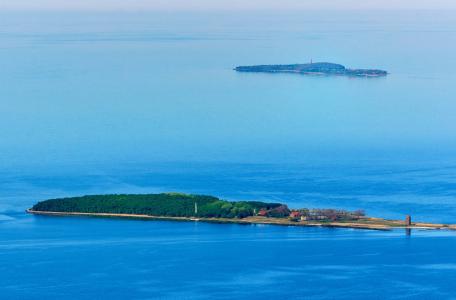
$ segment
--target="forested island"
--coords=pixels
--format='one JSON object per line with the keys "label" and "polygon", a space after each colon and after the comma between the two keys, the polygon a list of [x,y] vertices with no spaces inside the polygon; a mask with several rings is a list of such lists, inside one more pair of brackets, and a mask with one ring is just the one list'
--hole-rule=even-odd
{"label": "forested island", "polygon": [[409,216],[405,221],[389,220],[367,217],[362,210],[354,211],[331,209],[290,209],[286,204],[255,201],[231,201],[223,200],[213,196],[184,194],[180,193],[162,193],[158,194],[122,194],[92,195],[76,197],[52,199],[39,202],[26,211],[33,214],[52,215],[69,215],[111,217],[119,217],[189,221],[200,221],[221,223],[264,224],[303,226],[316,226],[343,227],[386,230],[399,227],[408,228],[444,228],[455,229],[453,225],[421,223],[412,223]]}
{"label": "forested island", "polygon": [[378,77],[388,75],[387,71],[376,69],[350,69],[340,64],[324,62],[314,62],[316,63],[299,64],[271,65],[238,66],[234,70],[241,72],[251,72],[274,73],[292,73],[310,75],[339,75],[363,77]]}

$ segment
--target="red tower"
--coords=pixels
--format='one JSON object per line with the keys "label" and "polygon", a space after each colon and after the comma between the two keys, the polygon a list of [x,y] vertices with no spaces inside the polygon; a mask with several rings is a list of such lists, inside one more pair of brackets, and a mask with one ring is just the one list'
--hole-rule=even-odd
{"label": "red tower", "polygon": [[409,215],[407,215],[405,219],[405,224],[406,226],[410,226],[411,224],[411,216]]}

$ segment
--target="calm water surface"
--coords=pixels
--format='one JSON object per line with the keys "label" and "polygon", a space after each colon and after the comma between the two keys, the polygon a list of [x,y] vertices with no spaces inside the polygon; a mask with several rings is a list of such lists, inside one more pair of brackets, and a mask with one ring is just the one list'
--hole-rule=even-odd
{"label": "calm water surface", "polygon": [[292,207],[319,207],[364,208],[372,215],[403,218],[405,212],[412,212],[414,219],[455,222],[454,187],[454,169],[434,167],[415,169],[409,167],[349,164],[353,167],[320,164],[316,165],[182,164],[175,163],[121,168],[96,167],[97,172],[86,170],[83,175],[66,170],[41,170],[39,174],[2,176],[0,228],[0,288],[5,299],[91,299],[95,298],[174,299],[310,298],[315,299],[450,299],[454,296],[453,282],[456,278],[456,233],[448,231],[412,231],[410,236],[402,230],[387,232],[362,230],[258,226],[65,217],[47,217],[26,215],[21,211],[38,200],[59,196],[101,193],[181,191],[218,195],[228,199],[259,199],[288,202]]}
{"label": "calm water surface", "polygon": [[[26,215],[24,210],[40,200],[55,197],[102,193],[139,193],[177,191],[216,195],[225,199],[279,201],[294,207],[329,207],[366,210],[369,215],[399,219],[410,213],[415,220],[456,223],[456,129],[455,116],[456,22],[454,14],[440,12],[424,13],[352,13],[342,14],[182,15],[158,14],[1,14],[0,24],[0,299],[149,299],[154,298],[177,299],[308,298],[317,299],[454,299],[452,284],[456,278],[456,233],[444,231],[385,232],[332,229],[228,225],[86,218],[43,217]],[[383,68],[392,73],[386,78],[370,79],[234,73],[232,69],[235,65],[304,62],[311,60],[338,62],[352,67]]]}
{"label": "calm water surface", "polygon": [[221,225],[213,224],[64,217],[33,217],[20,214],[12,221],[2,223],[2,239],[0,243],[0,271],[2,298],[7,299],[91,299],[95,298],[134,299],[166,298],[177,299],[236,299],[243,298],[266,299],[287,297],[296,298],[335,299],[345,298],[350,299],[445,299],[454,296],[453,282],[456,278],[456,258],[453,251],[456,240],[456,234],[443,231],[426,232],[414,231],[410,237],[401,230],[390,232],[361,231],[341,229],[297,228],[266,226]]}

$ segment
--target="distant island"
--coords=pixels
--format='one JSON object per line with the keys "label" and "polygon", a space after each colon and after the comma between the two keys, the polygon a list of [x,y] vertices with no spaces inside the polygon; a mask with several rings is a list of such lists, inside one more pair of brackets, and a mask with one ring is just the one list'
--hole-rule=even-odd
{"label": "distant island", "polygon": [[184,194],[180,193],[162,193],[158,194],[118,194],[98,195],[53,199],[38,202],[32,208],[27,210],[28,213],[46,215],[90,216],[103,217],[118,217],[183,221],[198,221],[218,223],[265,224],[293,226],[319,226],[385,230],[396,228],[419,228],[438,229],[443,228],[456,229],[455,225],[434,224],[426,223],[412,223],[409,216],[403,221],[367,217],[362,210],[354,211],[331,209],[289,209],[287,205],[280,203],[271,203],[256,201],[231,201],[223,200],[213,196]]}
{"label": "distant island", "polygon": [[379,77],[388,75],[387,71],[375,69],[349,69],[340,64],[324,62],[314,62],[316,63],[298,64],[276,65],[265,65],[243,66],[239,66],[233,69],[239,72],[251,72],[274,73],[291,73],[309,75],[340,75],[362,77]]}

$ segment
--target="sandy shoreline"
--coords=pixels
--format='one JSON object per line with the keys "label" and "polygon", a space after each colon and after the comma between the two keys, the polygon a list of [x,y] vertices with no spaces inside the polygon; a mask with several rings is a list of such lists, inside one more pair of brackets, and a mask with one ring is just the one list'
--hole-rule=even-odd
{"label": "sandy shoreline", "polygon": [[178,217],[150,216],[151,215],[133,214],[99,213],[61,212],[39,211],[29,209],[25,212],[32,214],[54,216],[77,216],[100,217],[125,218],[141,219],[158,220],[196,222],[194,221],[213,223],[253,224],[264,224],[271,225],[292,226],[315,227],[324,227],[347,228],[360,229],[383,230],[390,230],[398,228],[409,229],[449,229],[456,230],[456,225],[451,225],[427,223],[414,223],[410,226],[405,226],[403,221],[378,219],[379,218],[366,218],[356,222],[315,222],[303,221],[297,222],[284,218],[250,217],[241,219],[215,218],[200,218]]}

